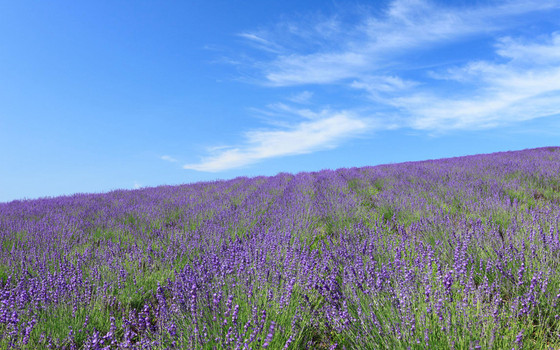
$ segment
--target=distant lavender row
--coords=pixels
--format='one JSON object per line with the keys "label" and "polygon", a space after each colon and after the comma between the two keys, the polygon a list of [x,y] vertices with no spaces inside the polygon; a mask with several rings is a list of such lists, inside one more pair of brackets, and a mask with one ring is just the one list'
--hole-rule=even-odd
{"label": "distant lavender row", "polygon": [[529,150],[429,161],[252,178],[96,194],[0,203],[0,348],[128,349],[137,348],[244,349],[485,349],[558,348],[560,344],[560,235],[560,147]]}

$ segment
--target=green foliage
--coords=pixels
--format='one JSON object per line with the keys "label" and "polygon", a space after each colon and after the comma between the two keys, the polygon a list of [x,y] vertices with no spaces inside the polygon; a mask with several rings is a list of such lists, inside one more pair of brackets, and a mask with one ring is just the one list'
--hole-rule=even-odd
{"label": "green foliage", "polygon": [[398,213],[398,212],[394,206],[389,204],[378,206],[376,210],[379,217],[382,221],[392,221],[394,217],[395,218]]}
{"label": "green foliage", "polygon": [[499,211],[496,211],[492,214],[491,221],[497,226],[499,231],[503,238],[504,232],[506,232],[507,231],[511,223],[512,218],[510,213],[502,210],[497,210]]}
{"label": "green foliage", "polygon": [[0,248],[2,252],[9,252],[13,249],[24,249],[27,242],[27,233],[23,231],[19,231],[9,234],[3,235],[1,243]]}
{"label": "green foliage", "polygon": [[139,311],[148,303],[153,300],[159,282],[162,285],[166,283],[168,279],[173,280],[175,279],[174,273],[171,269],[167,268],[165,269],[147,270],[135,275],[136,283],[132,283],[132,279],[130,276],[128,281],[123,284],[123,288],[114,287],[113,294],[116,298],[116,300],[122,304],[126,311],[133,309]]}
{"label": "green foliage", "polygon": [[10,271],[8,267],[4,265],[0,264],[0,286],[2,286],[6,283],[7,279],[9,276],[9,271]]}
{"label": "green foliage", "polygon": [[[71,305],[61,304],[55,307],[51,307],[45,310],[38,315],[38,322],[31,333],[28,348],[31,349],[47,348],[47,341],[42,335],[49,336],[54,339],[59,339],[61,342],[60,346],[63,348],[69,346],[70,342],[68,338],[71,327],[74,335],[72,340],[77,347],[81,348],[87,337],[95,330],[104,334],[109,331],[111,313],[106,310],[96,308],[92,309],[87,307],[79,306],[74,314]],[[122,332],[120,317],[116,317],[117,332]]]}

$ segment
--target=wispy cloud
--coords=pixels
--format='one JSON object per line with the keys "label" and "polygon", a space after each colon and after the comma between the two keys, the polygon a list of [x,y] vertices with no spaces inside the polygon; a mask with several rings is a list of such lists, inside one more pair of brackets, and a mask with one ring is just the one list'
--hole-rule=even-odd
{"label": "wispy cloud", "polygon": [[425,88],[409,94],[400,94],[387,101],[409,117],[409,126],[417,129],[434,130],[479,128],[490,127],[515,122],[560,114],[560,50],[560,34],[556,33],[543,40],[530,42],[508,38],[501,38],[496,45],[496,55],[506,60],[501,63],[478,61],[434,75],[434,78],[451,80],[463,84],[459,96]]}
{"label": "wispy cloud", "polygon": [[[397,126],[425,130],[467,129],[491,127],[523,120],[558,114],[560,83],[560,36],[557,32],[545,37],[524,39],[503,36],[503,32],[522,25],[530,13],[560,9],[560,3],[553,1],[534,2],[521,0],[504,1],[475,6],[445,6],[422,0],[394,0],[381,14],[364,16],[362,20],[353,26],[332,26],[328,36],[334,43],[313,51],[281,53],[272,60],[260,63],[263,84],[274,86],[323,85],[336,85],[364,91],[371,102],[368,107],[373,111],[383,111],[399,122]],[[469,38],[483,36],[496,43],[493,51],[484,53],[491,58],[484,60],[474,60],[460,66],[442,71],[438,70],[439,61],[435,59],[432,71],[422,70],[412,79],[405,77],[416,64],[411,58],[417,53],[437,50],[449,44],[456,45]],[[341,48],[339,42],[347,43]],[[309,34],[300,39],[305,40]]]}
{"label": "wispy cloud", "polygon": [[255,130],[247,132],[245,136],[246,141],[244,145],[219,150],[210,156],[205,158],[199,163],[184,165],[184,168],[201,171],[214,172],[237,168],[252,164],[264,159],[292,155],[303,154],[336,147],[343,140],[364,132],[368,130],[368,123],[364,120],[345,112],[334,112],[325,117],[314,120],[301,122],[287,129],[281,130],[265,130],[259,131]]}
{"label": "wispy cloud", "polygon": [[[531,15],[540,11],[559,11],[560,2],[549,0],[538,1],[512,0],[465,6],[449,6],[425,0],[394,0],[383,10],[364,14],[357,22],[343,22],[337,17],[277,24],[268,30],[238,34],[254,47],[265,52],[264,58],[249,60],[257,72],[256,82],[268,88],[299,89],[284,98],[292,103],[273,103],[263,109],[251,108],[268,119],[269,130],[253,129],[245,132],[243,142],[236,146],[208,149],[208,155],[199,162],[184,165],[185,169],[214,172],[242,167],[270,158],[301,154],[337,147],[343,142],[372,130],[408,128],[430,132],[464,129],[490,128],[536,118],[560,114],[560,33],[550,33],[524,38],[519,28],[530,22]],[[448,61],[439,57],[441,52],[450,52],[449,46],[458,46],[470,40],[482,40],[490,50]],[[328,99],[320,95],[327,87],[347,95],[337,102],[339,113],[317,103]],[[414,58],[422,56],[431,57],[420,63]],[[520,36],[504,34],[511,29]]]}
{"label": "wispy cloud", "polygon": [[162,160],[170,162],[177,162],[178,160],[168,155],[163,155],[159,158]]}
{"label": "wispy cloud", "polygon": [[367,76],[365,77],[350,83],[350,87],[357,89],[362,89],[368,92],[370,98],[376,101],[388,103],[390,102],[390,98],[386,97],[396,93],[403,93],[411,90],[419,85],[419,82],[411,80],[407,80],[397,76]]}
{"label": "wispy cloud", "polygon": [[313,92],[306,90],[291,96],[288,99],[289,101],[300,104],[308,104],[313,96]]}
{"label": "wispy cloud", "polygon": [[276,43],[268,40],[260,36],[259,34],[246,32],[247,33],[241,33],[237,35],[247,40],[254,46],[259,49],[273,53],[280,53],[284,51],[282,47]]}
{"label": "wispy cloud", "polygon": [[[331,30],[328,35],[331,45],[324,45],[318,50],[311,52],[304,50],[280,54],[273,60],[266,63],[263,71],[265,79],[264,83],[275,86],[289,86],[305,84],[318,84],[333,83],[346,79],[356,78],[379,69],[385,69],[398,63],[412,50],[424,50],[469,36],[490,33],[512,25],[509,19],[519,15],[560,6],[551,1],[544,1],[536,5],[532,2],[524,1],[510,1],[499,4],[474,7],[449,7],[437,6],[429,1],[417,0],[397,0],[392,2],[381,16],[366,16],[359,22],[351,26],[330,26]],[[302,36],[294,33],[292,40],[308,40],[309,35]],[[344,46],[340,48],[340,42],[346,42]],[[318,23],[314,28],[322,28]]]}

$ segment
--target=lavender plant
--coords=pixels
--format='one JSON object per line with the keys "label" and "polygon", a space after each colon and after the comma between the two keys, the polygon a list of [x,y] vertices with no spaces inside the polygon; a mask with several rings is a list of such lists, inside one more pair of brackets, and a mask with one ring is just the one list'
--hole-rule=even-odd
{"label": "lavender plant", "polygon": [[560,347],[560,238],[560,148],[554,147],[420,162],[230,180],[123,191],[0,203],[0,348],[103,349],[467,349],[556,349]]}

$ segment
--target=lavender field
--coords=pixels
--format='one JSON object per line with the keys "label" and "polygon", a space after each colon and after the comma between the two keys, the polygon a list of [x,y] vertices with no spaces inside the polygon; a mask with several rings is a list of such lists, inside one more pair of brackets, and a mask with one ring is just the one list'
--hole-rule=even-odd
{"label": "lavender field", "polygon": [[0,348],[115,349],[449,349],[560,349],[560,148],[543,148],[429,161],[252,178],[237,178],[232,180],[23,201],[0,204]]}

